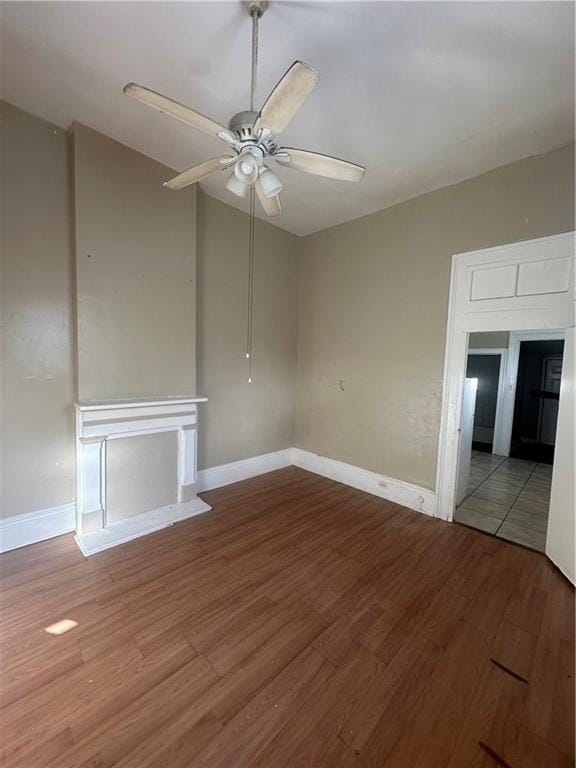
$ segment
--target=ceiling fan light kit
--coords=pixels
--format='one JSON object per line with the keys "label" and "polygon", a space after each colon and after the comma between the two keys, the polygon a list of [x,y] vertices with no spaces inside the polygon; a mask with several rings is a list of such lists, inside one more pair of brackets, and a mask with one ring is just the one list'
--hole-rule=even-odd
{"label": "ceiling fan light kit", "polygon": [[229,177],[225,186],[227,190],[231,192],[235,195],[240,198],[244,198],[249,188],[249,185],[238,179],[234,172]]}
{"label": "ceiling fan light kit", "polygon": [[258,55],[258,23],[268,6],[267,0],[244,0],[252,24],[251,108],[235,114],[226,127],[182,104],[135,83],[128,84],[123,92],[153,108],[218,138],[226,143],[232,154],[215,158],[190,168],[164,184],[168,189],[178,190],[220,171],[234,167],[226,183],[227,190],[240,197],[245,197],[249,188],[253,189],[267,216],[275,216],[281,212],[279,194],[283,187],[282,182],[266,163],[270,159],[283,166],[314,175],[344,181],[360,181],[366,171],[363,167],[331,156],[299,149],[278,146],[278,136],[296,115],[317,84],[320,75],[311,67],[300,61],[295,61],[273,90],[259,112],[255,108],[255,98]]}
{"label": "ceiling fan light kit", "polygon": [[260,171],[259,180],[264,194],[266,198],[272,198],[278,195],[282,190],[284,186],[279,177],[272,171],[268,167],[264,166]]}
{"label": "ceiling fan light kit", "polygon": [[261,159],[249,149],[242,154],[235,164],[233,172],[237,178],[239,180],[248,185],[253,185],[258,177],[260,171]]}

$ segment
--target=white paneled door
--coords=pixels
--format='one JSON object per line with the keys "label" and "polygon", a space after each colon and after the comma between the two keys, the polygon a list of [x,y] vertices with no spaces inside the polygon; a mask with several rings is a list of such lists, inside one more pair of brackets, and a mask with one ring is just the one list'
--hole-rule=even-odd
{"label": "white paneled door", "polygon": [[576,573],[576,542],[575,538],[576,520],[575,478],[576,468],[575,436],[576,416],[575,408],[576,390],[575,381],[576,331],[573,326],[566,331],[556,435],[555,454],[546,545],[546,554],[574,584]]}

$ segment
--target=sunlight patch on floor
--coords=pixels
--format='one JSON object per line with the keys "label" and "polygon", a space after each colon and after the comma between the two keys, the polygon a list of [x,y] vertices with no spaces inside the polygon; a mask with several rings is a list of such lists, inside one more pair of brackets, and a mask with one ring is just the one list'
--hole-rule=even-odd
{"label": "sunlight patch on floor", "polygon": [[64,634],[78,626],[77,622],[73,620],[69,619],[63,619],[49,626],[44,628],[44,631],[49,634],[57,636]]}

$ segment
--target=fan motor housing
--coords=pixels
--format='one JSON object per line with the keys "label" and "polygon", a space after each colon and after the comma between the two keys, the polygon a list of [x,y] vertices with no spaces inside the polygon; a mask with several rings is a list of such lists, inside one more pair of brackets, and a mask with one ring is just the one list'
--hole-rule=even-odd
{"label": "fan motor housing", "polygon": [[249,110],[245,110],[234,115],[229,122],[229,129],[237,137],[240,142],[247,142],[255,144],[259,144],[265,149],[267,153],[273,153],[277,147],[277,142],[273,136],[269,135],[264,138],[259,140],[253,130],[254,125],[258,116],[258,112]]}
{"label": "fan motor housing", "polygon": [[245,110],[234,115],[229,122],[229,128],[236,136],[241,141],[256,141],[257,139],[253,132],[253,127],[259,114],[255,111]]}

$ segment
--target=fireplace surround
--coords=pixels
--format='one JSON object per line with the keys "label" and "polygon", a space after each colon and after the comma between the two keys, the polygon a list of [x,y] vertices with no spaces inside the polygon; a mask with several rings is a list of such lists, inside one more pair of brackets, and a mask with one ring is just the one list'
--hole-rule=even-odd
{"label": "fireplace surround", "polygon": [[[76,542],[84,554],[88,555],[130,540],[202,512],[208,511],[212,508],[196,496],[198,408],[199,404],[206,402],[207,397],[142,398],[81,402],[76,405],[77,512]],[[156,434],[175,431],[178,443],[176,503],[110,522],[107,515],[107,496],[108,474],[115,469],[109,466],[107,455],[109,442],[117,439]]]}

